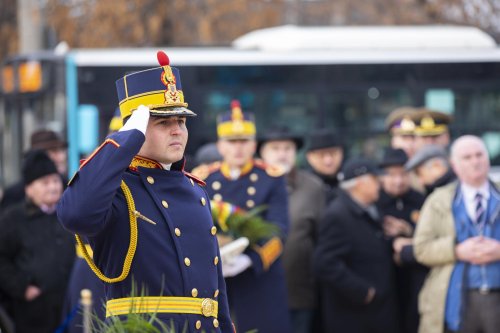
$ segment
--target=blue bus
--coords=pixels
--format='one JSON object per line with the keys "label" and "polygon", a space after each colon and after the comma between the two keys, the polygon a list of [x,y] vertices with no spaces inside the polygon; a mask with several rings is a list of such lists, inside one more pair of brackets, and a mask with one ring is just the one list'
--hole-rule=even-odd
{"label": "blue bus", "polygon": [[342,136],[351,152],[371,154],[370,147],[386,146],[389,141],[383,122],[390,111],[403,105],[424,106],[452,114],[455,118],[451,128],[452,136],[468,133],[480,135],[485,139],[493,164],[500,164],[500,94],[500,51],[491,37],[475,28],[439,26],[427,27],[381,27],[323,28],[286,26],[255,31],[234,41],[230,47],[210,48],[181,48],[171,47],[124,49],[77,49],[66,52],[44,52],[12,56],[2,63],[0,101],[0,186],[7,186],[18,179],[23,151],[27,149],[31,133],[40,127],[51,128],[69,141],[69,174],[78,169],[79,159],[91,152],[106,135],[109,122],[117,105],[115,81],[127,73],[156,66],[156,51],[161,48],[169,55],[172,65],[180,69],[184,94],[190,108],[199,114],[189,122],[190,138],[186,153],[191,156],[200,145],[216,139],[215,123],[217,114],[228,109],[230,101],[235,98],[240,100],[244,109],[255,113],[259,132],[274,124],[286,124],[298,133],[306,135],[317,127],[331,128]]}

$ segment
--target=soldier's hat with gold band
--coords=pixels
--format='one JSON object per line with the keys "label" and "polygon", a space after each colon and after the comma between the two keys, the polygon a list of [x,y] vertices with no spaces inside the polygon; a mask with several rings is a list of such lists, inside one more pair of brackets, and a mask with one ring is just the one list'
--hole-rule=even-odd
{"label": "soldier's hat with gold band", "polygon": [[392,135],[414,135],[416,127],[415,121],[414,119],[417,113],[417,109],[413,107],[408,106],[404,106],[396,109],[391,112],[386,119],[385,123],[387,128]]}
{"label": "soldier's hat with gold band", "polygon": [[425,108],[419,108],[414,118],[417,125],[415,129],[415,135],[420,136],[435,136],[440,135],[448,131],[448,125],[452,120],[452,116],[448,115],[448,114],[432,110]]}
{"label": "soldier's hat with gold band", "polygon": [[116,81],[117,90],[119,101],[119,105],[122,119],[129,117],[140,105],[144,105],[148,107],[152,116],[196,116],[195,113],[187,108],[188,104],[184,101],[179,70],[170,66],[170,61],[167,55],[163,51],[158,51],[157,56],[160,67],[145,70],[129,74]]}
{"label": "soldier's hat with gold band", "polygon": [[253,113],[243,112],[240,103],[237,99],[231,102],[231,111],[220,115],[217,119],[217,134],[219,139],[235,140],[240,139],[254,139],[256,136],[256,129],[254,117]]}

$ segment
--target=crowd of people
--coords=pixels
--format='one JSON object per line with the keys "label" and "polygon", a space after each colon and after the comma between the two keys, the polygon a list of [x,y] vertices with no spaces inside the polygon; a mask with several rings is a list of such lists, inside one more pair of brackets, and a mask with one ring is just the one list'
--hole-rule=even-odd
{"label": "crowd of people", "polygon": [[[117,83],[121,114],[119,124],[67,184],[65,153],[66,144],[55,132],[43,130],[33,133],[30,151],[25,154],[21,182],[6,190],[1,202],[0,232],[0,318],[10,317],[12,323],[4,329],[19,333],[82,332],[81,314],[77,311],[79,290],[88,288],[94,291],[94,307],[98,318],[146,312],[157,313],[157,320],[172,323],[177,330],[198,331],[279,333],[338,332],[361,333],[493,333],[500,327],[500,205],[500,191],[488,177],[490,165],[485,144],[478,136],[464,135],[451,142],[448,126],[452,119],[447,114],[423,108],[405,107],[391,111],[386,123],[391,140],[380,161],[349,155],[349,147],[330,129],[316,129],[305,138],[278,123],[261,134],[255,126],[255,115],[245,111],[237,100],[217,119],[217,142],[201,147],[195,159],[196,168],[186,171],[184,151],[188,136],[186,118],[197,115],[186,107],[180,86],[180,72],[159,55],[160,67],[127,76],[127,83]],[[268,233],[230,232],[236,216],[251,215],[256,212],[261,227],[273,226]],[[222,255],[227,235],[234,246],[236,235],[251,237],[250,243],[229,257]],[[306,166],[299,166],[297,156],[305,148]],[[138,297],[131,292],[140,285],[149,293]],[[79,236],[76,244],[72,233]]]}

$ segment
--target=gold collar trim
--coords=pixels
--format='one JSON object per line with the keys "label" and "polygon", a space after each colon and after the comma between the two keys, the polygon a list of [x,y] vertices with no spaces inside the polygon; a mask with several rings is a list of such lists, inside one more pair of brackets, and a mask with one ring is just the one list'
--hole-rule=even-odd
{"label": "gold collar trim", "polygon": [[[231,179],[231,169],[229,165],[225,162],[222,162],[220,169],[220,170],[224,177]],[[253,160],[253,159],[249,161],[240,169],[240,177],[244,175],[249,173],[252,169],[254,165]]]}
{"label": "gold collar trim", "polygon": [[131,162],[128,168],[134,171],[138,171],[138,167],[150,168],[157,169],[163,169],[162,165],[159,163],[153,160],[137,155],[136,155]]}

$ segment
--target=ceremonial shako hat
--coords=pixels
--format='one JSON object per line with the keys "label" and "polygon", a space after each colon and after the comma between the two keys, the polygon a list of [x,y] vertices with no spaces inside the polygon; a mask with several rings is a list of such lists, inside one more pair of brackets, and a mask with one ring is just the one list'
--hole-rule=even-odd
{"label": "ceremonial shako hat", "polygon": [[243,112],[239,101],[233,100],[231,103],[231,111],[220,115],[217,119],[217,132],[218,138],[223,139],[235,140],[238,139],[253,139],[256,135],[256,130],[254,117],[253,113]]}
{"label": "ceremonial shako hat", "polygon": [[379,168],[375,163],[370,160],[364,158],[356,157],[357,158],[352,158],[348,160],[343,166],[341,170],[342,171],[338,173],[337,177],[339,181],[345,181],[362,176],[368,174],[376,175],[375,176],[384,174],[384,171]]}
{"label": "ceremonial shako hat", "polygon": [[40,149],[47,150],[54,149],[67,148],[67,143],[63,140],[53,131],[45,129],[40,130],[36,131],[32,134],[30,139],[31,149]]}
{"label": "ceremonial shako hat", "polygon": [[263,135],[259,137],[258,142],[258,150],[267,142],[274,141],[278,141],[289,140],[294,142],[298,151],[303,145],[303,139],[300,135],[295,134],[286,126],[273,126],[267,130]]}
{"label": "ceremonial shako hat", "polygon": [[436,136],[444,133],[448,131],[448,124],[452,121],[452,117],[450,115],[440,112],[431,110],[424,108],[420,108],[416,114],[416,121],[417,125],[415,129],[415,135],[420,136]]}
{"label": "ceremonial shako hat", "polygon": [[335,135],[332,129],[321,129],[313,131],[309,138],[309,145],[307,149],[308,152],[320,149],[339,147],[342,147],[342,143],[339,137]]}
{"label": "ceremonial shako hat", "polygon": [[416,126],[414,119],[417,112],[416,108],[406,106],[395,109],[391,112],[386,119],[385,123],[387,128],[392,135],[414,135]]}
{"label": "ceremonial shako hat", "polygon": [[397,149],[389,147],[385,149],[382,161],[379,165],[380,168],[384,168],[394,166],[403,166],[407,163],[408,159],[407,155],[403,149]]}
{"label": "ceremonial shako hat", "polygon": [[51,174],[58,174],[57,168],[54,163],[43,150],[31,150],[26,153],[23,163],[22,170],[24,184],[27,185],[38,179]]}
{"label": "ceremonial shako hat", "polygon": [[152,116],[196,116],[196,114],[187,108],[188,104],[184,100],[184,96],[182,91],[180,75],[178,69],[169,65],[170,62],[168,57],[164,52],[158,51],[157,56],[160,67],[158,67],[126,75],[122,78],[116,81],[119,104],[122,119],[129,117],[140,105],[144,105],[148,107]]}

